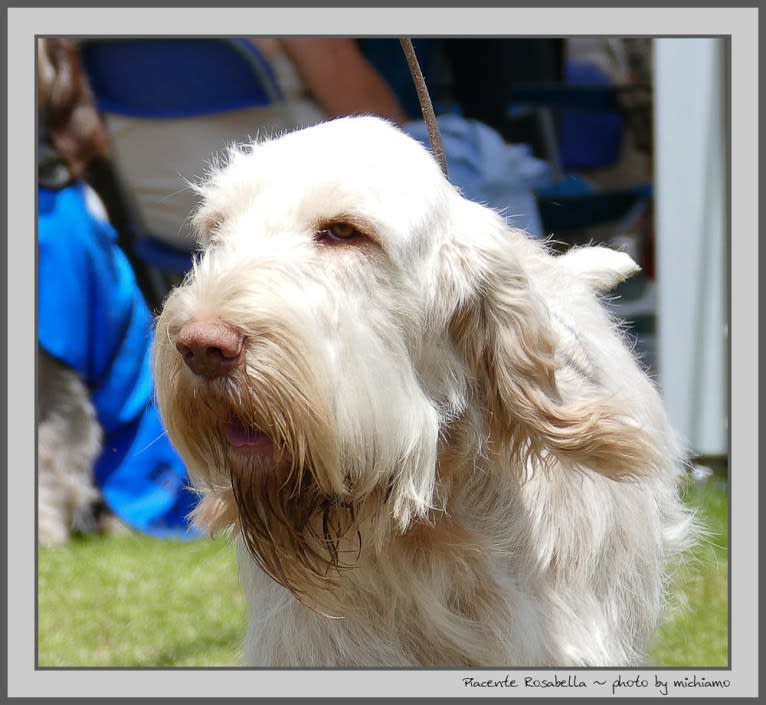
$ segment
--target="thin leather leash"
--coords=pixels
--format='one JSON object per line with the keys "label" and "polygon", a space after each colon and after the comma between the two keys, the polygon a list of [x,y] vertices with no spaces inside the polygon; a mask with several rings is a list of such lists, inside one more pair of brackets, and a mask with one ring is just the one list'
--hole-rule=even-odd
{"label": "thin leather leash", "polygon": [[448,174],[447,163],[442,141],[435,114],[422,71],[419,64],[411,39],[403,36],[400,41],[403,50],[411,73],[426,126],[433,155],[439,164],[443,173],[447,178]]}

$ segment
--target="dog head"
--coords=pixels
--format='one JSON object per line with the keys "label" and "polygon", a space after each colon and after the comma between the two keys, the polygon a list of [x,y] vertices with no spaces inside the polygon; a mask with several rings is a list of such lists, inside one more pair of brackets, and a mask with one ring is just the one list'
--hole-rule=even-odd
{"label": "dog head", "polygon": [[364,523],[377,522],[377,538],[425,518],[446,495],[439,473],[440,458],[457,437],[472,437],[472,453],[486,453],[487,438],[523,468],[535,458],[564,457],[614,475],[626,474],[648,451],[640,432],[600,398],[567,400],[557,387],[557,339],[546,302],[534,283],[536,272],[549,265],[550,256],[522,233],[510,230],[499,215],[462,197],[425,149],[388,123],[374,118],[344,118],[233,151],[200,188],[202,203],[193,218],[204,252],[183,284],[171,293],[158,320],[154,356],[158,401],[171,438],[186,460],[193,479],[206,496],[197,517],[212,527],[236,523],[255,559],[274,577],[301,597],[326,580],[328,569],[354,560]]}

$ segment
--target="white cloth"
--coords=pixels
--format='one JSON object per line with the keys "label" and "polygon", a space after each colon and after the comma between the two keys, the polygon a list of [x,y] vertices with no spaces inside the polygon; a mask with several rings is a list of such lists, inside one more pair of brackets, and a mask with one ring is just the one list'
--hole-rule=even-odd
{"label": "white cloth", "polygon": [[214,154],[221,154],[234,143],[244,143],[319,122],[325,117],[316,104],[307,96],[299,75],[286,55],[278,53],[268,57],[285,97],[284,103],[195,117],[172,119],[159,118],[149,119],[107,114],[105,120],[118,173],[134,201],[133,205],[144,227],[158,240],[183,248],[194,246],[195,238],[188,224],[188,217],[197,204],[197,195],[187,184],[203,177]]}

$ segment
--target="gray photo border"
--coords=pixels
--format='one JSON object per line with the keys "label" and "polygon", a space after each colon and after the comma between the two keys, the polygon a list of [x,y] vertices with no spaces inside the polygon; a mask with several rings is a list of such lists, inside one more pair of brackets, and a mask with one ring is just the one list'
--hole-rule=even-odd
{"label": "gray photo border", "polygon": [[[380,35],[471,34],[568,35],[575,34],[732,35],[732,67],[731,266],[731,379],[732,417],[730,465],[736,468],[737,482],[733,484],[732,538],[736,539],[732,569],[731,627],[733,662],[725,675],[733,682],[727,697],[749,697],[757,692],[758,635],[752,607],[758,603],[758,560],[754,528],[758,523],[757,469],[758,404],[756,380],[758,365],[758,271],[757,250],[758,159],[749,144],[757,142],[758,90],[755,71],[758,54],[758,12],[753,3],[666,8],[660,1],[625,7],[590,1],[588,9],[557,2],[529,8],[486,2],[467,8],[422,2],[416,9],[398,2],[375,8],[339,3],[324,7],[296,3],[288,7],[197,7],[155,8],[147,2],[119,8],[81,2],[77,8],[44,2],[35,7],[8,7],[4,16],[8,44],[6,84],[8,115],[8,287],[7,332],[9,417],[7,422],[8,472],[8,628],[14,643],[7,655],[7,681],[4,693],[11,697],[151,697],[155,696],[200,697],[324,696],[463,697],[460,671],[397,671],[394,678],[385,671],[270,671],[183,669],[141,670],[139,675],[124,669],[35,670],[35,548],[33,474],[22,470],[34,466],[35,240],[23,233],[34,232],[34,35],[136,34],[243,34],[243,27],[252,27],[250,34],[321,34]],[[721,673],[692,670],[688,672],[720,679]],[[615,677],[619,671],[599,671],[600,680]],[[605,693],[587,689],[575,694],[598,696]],[[486,673],[487,677],[505,678],[505,673]],[[498,691],[481,695],[509,695]]]}

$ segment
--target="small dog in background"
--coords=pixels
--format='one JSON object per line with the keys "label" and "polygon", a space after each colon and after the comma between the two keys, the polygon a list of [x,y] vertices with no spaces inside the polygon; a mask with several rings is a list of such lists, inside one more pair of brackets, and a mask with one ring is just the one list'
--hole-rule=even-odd
{"label": "small dog in background", "polygon": [[157,323],[154,356],[157,396],[166,426],[203,497],[195,519],[213,533],[233,526],[250,613],[245,662],[252,666],[596,667],[637,665],[662,613],[670,572],[692,538],[694,523],[678,496],[684,465],[657,392],[636,362],[597,297],[638,269],[627,255],[594,246],[552,257],[544,245],[509,227],[497,213],[463,198],[444,177],[428,151],[384,121],[368,117],[340,119],[237,150],[201,185],[202,204],[194,218],[205,252],[186,281],[169,296]]}
{"label": "small dog in background", "polygon": [[70,539],[72,532],[88,532],[98,527],[97,511],[100,495],[94,484],[93,470],[101,449],[102,433],[87,389],[77,373],[39,349],[38,359],[38,541],[44,545],[63,545]]}

